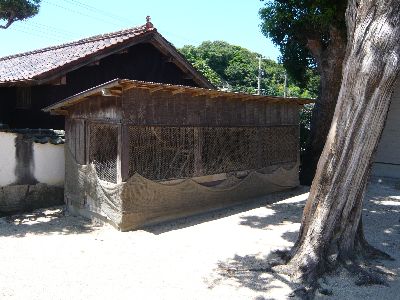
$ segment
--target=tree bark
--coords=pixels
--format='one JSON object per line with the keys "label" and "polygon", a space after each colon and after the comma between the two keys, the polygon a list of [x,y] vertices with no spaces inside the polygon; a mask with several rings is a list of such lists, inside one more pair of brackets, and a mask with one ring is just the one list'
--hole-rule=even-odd
{"label": "tree bark", "polygon": [[386,119],[395,82],[400,70],[400,0],[350,0],[346,14],[346,20],[348,28],[348,40],[341,87],[330,130],[321,156],[304,211],[299,237],[291,253],[291,259],[281,270],[290,272],[293,277],[310,284],[314,283],[317,276],[325,272],[327,266],[353,260],[369,247],[363,236],[361,218],[362,204],[375,151]]}
{"label": "tree bark", "polygon": [[310,185],[314,177],[318,161],[324,147],[327,135],[328,135],[335,108],[341,85],[342,77],[342,68],[346,50],[346,37],[344,32],[333,27],[331,27],[328,45],[324,48],[319,40],[308,40],[307,46],[316,61],[320,78],[320,87],[319,96],[315,104],[312,115],[311,126],[311,130],[307,148],[302,160],[303,161],[301,173],[301,178],[302,184]]}

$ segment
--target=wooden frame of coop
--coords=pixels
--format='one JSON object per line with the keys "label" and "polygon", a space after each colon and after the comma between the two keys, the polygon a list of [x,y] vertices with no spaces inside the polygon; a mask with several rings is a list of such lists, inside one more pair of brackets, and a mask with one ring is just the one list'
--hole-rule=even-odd
{"label": "wooden frame of coop", "polygon": [[69,210],[75,213],[109,222],[123,231],[135,229],[153,223],[190,215],[235,204],[276,191],[292,188],[298,185],[299,151],[299,110],[301,106],[313,101],[305,99],[259,96],[182,86],[117,79],[66,99],[44,109],[53,114],[64,115],[66,119],[66,167],[65,200]]}

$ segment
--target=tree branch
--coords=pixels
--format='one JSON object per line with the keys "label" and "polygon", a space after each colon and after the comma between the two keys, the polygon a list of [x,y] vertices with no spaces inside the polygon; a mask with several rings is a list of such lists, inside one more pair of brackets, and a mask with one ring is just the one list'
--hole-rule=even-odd
{"label": "tree branch", "polygon": [[10,17],[5,25],[0,25],[0,29],[6,29],[10,27],[16,20],[17,19],[11,18]]}
{"label": "tree branch", "polygon": [[319,39],[308,39],[306,45],[314,57],[319,67],[321,63],[322,49],[322,45]]}
{"label": "tree branch", "polygon": [[17,20],[16,15],[17,14],[13,11],[11,11],[9,17],[8,15],[7,23],[4,25],[0,25],[0,29],[6,29],[10,27],[11,25],[12,24]]}

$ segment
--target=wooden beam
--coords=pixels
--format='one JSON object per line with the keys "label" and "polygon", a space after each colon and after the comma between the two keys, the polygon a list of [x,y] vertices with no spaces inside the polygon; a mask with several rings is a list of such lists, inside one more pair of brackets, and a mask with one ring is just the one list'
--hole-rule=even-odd
{"label": "wooden beam", "polygon": [[67,81],[66,83],[66,76],[61,76],[61,77],[54,80],[49,84],[53,85],[66,85]]}
{"label": "wooden beam", "polygon": [[179,94],[185,92],[186,90],[186,88],[183,88],[173,91],[172,92],[173,95]]}
{"label": "wooden beam", "polygon": [[123,140],[122,133],[123,129],[121,124],[119,124],[118,127],[117,146],[117,184],[120,184],[122,181],[123,174],[122,173],[122,138]]}
{"label": "wooden beam", "polygon": [[203,91],[199,90],[201,91],[192,91],[192,94],[195,96],[201,96],[208,95],[209,93],[208,89],[207,91]]}
{"label": "wooden beam", "polygon": [[222,94],[216,93],[214,93],[208,98],[213,98],[211,99],[221,97],[226,97]]}
{"label": "wooden beam", "polygon": [[122,89],[120,88],[114,88],[110,89],[110,90],[113,95],[120,96],[122,95]]}
{"label": "wooden beam", "polygon": [[56,110],[54,110],[50,111],[50,114],[53,115],[59,115],[68,116],[69,113],[68,110],[58,109]]}
{"label": "wooden beam", "polygon": [[157,86],[159,87],[155,87],[150,89],[150,93],[153,94],[153,93],[164,89],[164,87],[162,86]]}
{"label": "wooden beam", "polygon": [[119,97],[123,94],[122,93],[121,89],[106,88],[102,88],[101,91],[101,95],[105,97],[111,96],[115,97]]}
{"label": "wooden beam", "polygon": [[259,99],[255,99],[253,95],[248,95],[250,96],[240,97],[241,99],[239,100],[244,100],[245,101],[251,99],[257,100]]}
{"label": "wooden beam", "polygon": [[122,124],[121,133],[121,142],[120,140],[121,146],[120,152],[121,154],[121,181],[126,182],[129,178],[130,159],[129,152],[129,132],[128,125],[124,124]]}
{"label": "wooden beam", "polygon": [[189,74],[185,74],[183,77],[183,79],[188,80],[193,80],[194,79],[193,75]]}
{"label": "wooden beam", "polygon": [[87,66],[99,66],[100,64],[100,60],[95,61],[93,62],[88,64]]}

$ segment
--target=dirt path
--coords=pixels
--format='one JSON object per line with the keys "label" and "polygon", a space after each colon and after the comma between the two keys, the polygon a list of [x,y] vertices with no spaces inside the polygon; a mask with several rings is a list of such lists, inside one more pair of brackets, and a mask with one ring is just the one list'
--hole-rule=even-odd
{"label": "dirt path", "polygon": [[[268,266],[266,260],[273,250],[289,248],[296,238],[303,206],[307,196],[305,187],[294,191],[268,196],[280,202],[265,206],[265,199],[260,199],[250,204],[150,227],[143,230],[125,233],[119,232],[109,226],[94,226],[85,219],[64,214],[61,208],[37,211],[31,214],[0,219],[0,299],[206,299],[286,299],[292,288],[287,278],[264,272]],[[388,271],[400,274],[400,191],[390,187],[374,184],[370,186],[364,214],[367,238],[374,244],[394,256],[396,261],[384,264]],[[396,299],[400,293],[399,277],[393,276],[390,287],[355,287],[353,279],[343,274],[338,274],[323,283],[334,292],[328,299]]]}

